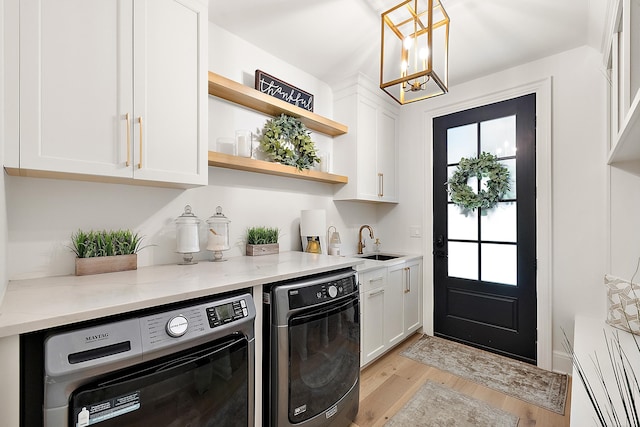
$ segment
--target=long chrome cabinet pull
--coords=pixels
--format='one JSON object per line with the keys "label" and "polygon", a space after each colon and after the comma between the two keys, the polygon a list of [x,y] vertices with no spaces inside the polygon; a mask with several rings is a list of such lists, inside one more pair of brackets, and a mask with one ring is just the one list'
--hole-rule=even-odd
{"label": "long chrome cabinet pull", "polygon": [[407,285],[405,291],[405,293],[410,293],[411,291],[411,275],[409,266],[404,268],[406,276],[406,281]]}
{"label": "long chrome cabinet pull", "polygon": [[131,121],[130,113],[126,113],[125,120],[126,118],[126,139],[127,143],[126,148],[127,152],[126,163],[125,162],[126,167],[129,167],[131,163],[130,161],[131,151],[131,134],[130,136],[131,129],[130,125]]}
{"label": "long chrome cabinet pull", "polygon": [[143,120],[141,115],[138,119],[139,123],[139,158],[138,169],[142,169],[143,157]]}
{"label": "long chrome cabinet pull", "polygon": [[379,277],[369,279],[370,284],[371,283],[374,282],[378,282],[383,280],[384,277],[383,276],[379,276]]}
{"label": "long chrome cabinet pull", "polygon": [[379,185],[379,191],[378,195],[379,197],[383,197],[384,195],[384,178],[383,173],[378,173]]}
{"label": "long chrome cabinet pull", "polygon": [[368,296],[370,298],[384,293],[384,289],[381,289],[375,292],[370,293]]}

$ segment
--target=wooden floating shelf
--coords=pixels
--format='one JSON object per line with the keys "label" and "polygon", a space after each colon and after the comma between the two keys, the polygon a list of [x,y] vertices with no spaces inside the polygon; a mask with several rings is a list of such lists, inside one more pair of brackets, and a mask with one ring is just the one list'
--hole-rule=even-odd
{"label": "wooden floating shelf", "polygon": [[277,163],[230,155],[218,152],[208,151],[208,165],[212,166],[266,174],[302,179],[333,184],[346,184],[349,177],[311,170],[298,171],[295,167],[284,165]]}
{"label": "wooden floating shelf", "polygon": [[334,137],[347,133],[348,129],[346,125],[339,123],[271,96],[222,76],[209,71],[208,76],[208,93],[212,95],[268,115],[277,116],[284,114],[298,118],[309,129]]}

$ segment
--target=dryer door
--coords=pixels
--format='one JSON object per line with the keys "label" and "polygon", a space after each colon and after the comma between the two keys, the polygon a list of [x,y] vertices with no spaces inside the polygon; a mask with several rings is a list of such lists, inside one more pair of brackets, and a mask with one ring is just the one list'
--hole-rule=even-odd
{"label": "dryer door", "polygon": [[69,410],[69,426],[80,427],[99,423],[100,427],[157,426],[231,426],[246,427],[249,422],[249,344],[244,334],[234,334],[205,345],[116,372],[109,376],[84,386],[72,393]]}
{"label": "dryer door", "polygon": [[341,398],[347,394],[358,381],[360,366],[360,328],[359,303],[357,298],[350,298],[336,305],[330,304],[318,309],[297,314],[290,318],[288,331],[289,345],[289,378],[288,415],[290,423],[299,423],[331,409]]}

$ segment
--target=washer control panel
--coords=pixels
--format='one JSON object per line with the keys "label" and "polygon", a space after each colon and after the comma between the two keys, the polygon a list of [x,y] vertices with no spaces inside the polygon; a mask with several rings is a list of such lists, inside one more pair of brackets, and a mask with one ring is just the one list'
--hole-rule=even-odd
{"label": "washer control panel", "polygon": [[354,274],[349,276],[335,279],[331,278],[321,283],[313,284],[303,287],[288,290],[289,308],[298,308],[313,305],[351,294],[358,291]]}
{"label": "washer control panel", "polygon": [[247,303],[245,299],[240,299],[220,305],[206,308],[210,328],[217,327],[243,318],[248,316]]}
{"label": "washer control panel", "polygon": [[168,311],[160,312],[139,318],[142,338],[143,348],[155,350],[174,345],[178,342],[197,340],[242,329],[247,322],[253,322],[255,315],[255,309],[251,295],[244,293],[239,295],[214,299],[202,302],[196,305],[187,306]]}

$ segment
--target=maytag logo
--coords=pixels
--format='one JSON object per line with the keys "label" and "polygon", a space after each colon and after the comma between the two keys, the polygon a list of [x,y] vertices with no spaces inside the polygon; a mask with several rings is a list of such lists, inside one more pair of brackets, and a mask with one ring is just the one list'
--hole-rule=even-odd
{"label": "maytag logo", "polygon": [[109,332],[103,332],[105,333],[101,333],[89,336],[85,336],[85,343],[92,343],[98,341],[104,340],[109,338]]}

